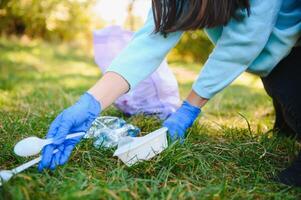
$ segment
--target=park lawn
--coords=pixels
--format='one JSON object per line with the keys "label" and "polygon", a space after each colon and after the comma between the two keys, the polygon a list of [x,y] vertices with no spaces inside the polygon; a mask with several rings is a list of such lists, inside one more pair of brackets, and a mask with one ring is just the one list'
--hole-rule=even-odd
{"label": "park lawn", "polygon": [[[299,146],[294,139],[276,137],[269,131],[272,127],[274,114],[271,101],[266,95],[258,79],[249,75],[243,75],[240,79],[215,97],[204,109],[203,114],[200,119],[188,132],[188,137],[184,145],[174,144],[167,150],[150,161],[141,163],[129,168],[116,158],[112,158],[113,150],[95,149],[92,145],[92,141],[86,141],[81,143],[74,152],[69,163],[53,172],[49,171],[38,173],[35,167],[17,176],[0,188],[0,199],[176,199],[262,199],[296,199],[301,197],[300,189],[289,187],[273,182],[272,177],[278,172],[288,166],[298,151]],[[50,44],[43,42],[1,38],[0,44],[0,169],[10,169],[28,160],[16,156],[12,151],[14,144],[22,138],[33,135],[43,137],[46,133],[50,123],[62,109],[70,105],[100,77],[100,73],[91,55],[74,46],[58,44]],[[188,93],[200,65],[194,64],[173,63],[172,68],[178,78],[182,99]],[[112,107],[103,114],[123,117],[128,121],[140,127],[145,134],[160,127],[161,122],[154,118],[141,116],[127,117]]]}

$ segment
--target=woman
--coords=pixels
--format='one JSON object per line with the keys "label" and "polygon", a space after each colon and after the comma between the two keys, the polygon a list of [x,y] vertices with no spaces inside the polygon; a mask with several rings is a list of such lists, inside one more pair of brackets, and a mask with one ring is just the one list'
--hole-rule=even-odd
{"label": "woman", "polygon": [[[53,137],[56,144],[45,147],[39,169],[41,170],[45,168],[55,169],[57,165],[62,165],[67,162],[72,150],[81,138],[70,140],[65,140],[66,135],[74,132],[85,131],[90,127],[93,120],[118,97],[133,88],[141,81],[148,77],[162,61],[171,48],[179,41],[183,31],[205,28],[215,47],[198,78],[195,82],[190,93],[180,108],[164,122],[172,139],[179,139],[183,140],[186,129],[190,127],[197,117],[208,100],[228,85],[246,70],[261,77],[267,91],[272,98],[275,105],[276,115],[275,128],[294,134],[301,135],[301,82],[299,76],[301,72],[301,64],[298,58],[301,54],[300,47],[295,47],[300,35],[301,4],[299,0],[189,0],[152,0],[152,9],[143,28],[135,34],[134,38],[127,47],[113,62],[104,76],[86,93],[80,98],[76,104],[63,111],[51,124],[47,137]],[[292,166],[280,173],[279,180],[284,183],[301,186],[301,154],[298,159]],[[58,153],[52,155],[53,149],[59,149]]]}

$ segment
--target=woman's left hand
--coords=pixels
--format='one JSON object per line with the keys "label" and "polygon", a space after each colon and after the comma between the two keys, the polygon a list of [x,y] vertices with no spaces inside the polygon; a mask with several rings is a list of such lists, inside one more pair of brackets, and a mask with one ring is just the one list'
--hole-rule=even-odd
{"label": "woman's left hand", "polygon": [[188,128],[192,126],[193,123],[201,112],[201,108],[191,105],[188,101],[184,101],[181,107],[166,120],[164,121],[163,126],[167,128],[168,128],[168,132],[170,136],[172,141],[174,141],[180,139],[180,142],[183,142],[185,137],[185,133]]}

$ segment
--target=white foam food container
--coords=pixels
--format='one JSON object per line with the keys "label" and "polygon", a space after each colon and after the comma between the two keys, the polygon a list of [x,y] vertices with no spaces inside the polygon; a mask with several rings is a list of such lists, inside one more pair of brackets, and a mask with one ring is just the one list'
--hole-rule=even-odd
{"label": "white foam food container", "polygon": [[118,156],[127,166],[130,166],[140,161],[149,160],[161,152],[168,147],[167,136],[167,128],[163,127],[142,137],[126,137],[120,140],[118,147],[114,154],[114,156]]}

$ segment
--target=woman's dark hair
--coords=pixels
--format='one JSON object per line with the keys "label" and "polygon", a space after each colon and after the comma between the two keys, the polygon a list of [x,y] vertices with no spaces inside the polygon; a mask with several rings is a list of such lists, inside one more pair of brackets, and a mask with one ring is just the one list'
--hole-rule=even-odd
{"label": "woman's dark hair", "polygon": [[248,15],[250,14],[250,5],[249,0],[152,0],[152,6],[155,23],[155,33],[160,32],[163,34],[165,34],[181,30],[183,31],[188,30],[193,30],[201,28],[210,28],[218,26],[225,25],[229,22],[231,18],[240,19],[240,16],[237,14],[239,9],[247,11]]}

